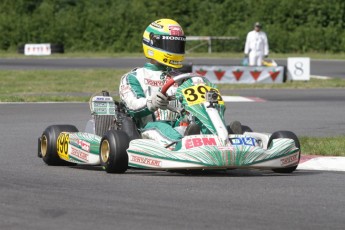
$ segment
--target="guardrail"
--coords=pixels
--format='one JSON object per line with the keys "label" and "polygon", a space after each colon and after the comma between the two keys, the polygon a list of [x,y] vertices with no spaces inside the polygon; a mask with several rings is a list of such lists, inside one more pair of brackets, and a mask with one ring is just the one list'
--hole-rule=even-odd
{"label": "guardrail", "polygon": [[238,37],[228,36],[186,36],[186,40],[189,41],[205,41],[193,47],[186,51],[187,53],[201,46],[206,45],[208,46],[208,53],[212,53],[212,40],[239,40],[239,38]]}

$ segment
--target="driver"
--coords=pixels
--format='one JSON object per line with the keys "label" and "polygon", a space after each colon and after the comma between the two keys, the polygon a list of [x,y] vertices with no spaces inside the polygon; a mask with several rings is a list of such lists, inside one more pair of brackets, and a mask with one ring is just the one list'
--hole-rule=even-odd
{"label": "driver", "polygon": [[[169,101],[167,96],[163,95],[160,91],[163,86],[169,77],[178,74],[172,69],[177,69],[182,67],[182,62],[184,59],[186,37],[181,26],[176,21],[169,19],[160,19],[151,23],[144,32],[142,41],[144,54],[149,60],[143,67],[137,68],[126,74],[122,77],[119,88],[121,101],[125,104],[127,111],[141,131],[142,137],[156,140],[164,144],[175,142],[181,139],[182,135],[174,128],[178,114],[167,109],[168,105],[175,107],[179,107],[179,102],[175,100]],[[175,95],[178,85],[174,85],[167,91],[167,95]]]}

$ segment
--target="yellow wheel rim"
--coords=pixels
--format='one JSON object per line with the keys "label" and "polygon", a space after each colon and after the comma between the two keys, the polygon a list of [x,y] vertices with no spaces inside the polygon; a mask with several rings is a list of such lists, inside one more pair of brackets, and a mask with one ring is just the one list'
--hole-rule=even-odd
{"label": "yellow wheel rim", "polygon": [[101,157],[103,163],[104,161],[104,163],[108,161],[110,152],[110,146],[108,140],[103,140],[102,144],[101,145]]}
{"label": "yellow wheel rim", "polygon": [[47,153],[47,149],[48,145],[47,142],[47,138],[44,134],[41,138],[41,151],[42,157],[45,157]]}

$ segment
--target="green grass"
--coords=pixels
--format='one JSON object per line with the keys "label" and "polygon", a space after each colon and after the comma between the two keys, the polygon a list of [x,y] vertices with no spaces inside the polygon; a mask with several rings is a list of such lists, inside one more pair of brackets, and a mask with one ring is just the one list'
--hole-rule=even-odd
{"label": "green grass", "polygon": [[345,136],[338,136],[334,137],[300,137],[301,148],[302,150],[302,154],[309,155],[314,155],[335,156],[345,156]]}
{"label": "green grass", "polygon": [[[104,52],[67,52],[63,54],[53,54],[49,56],[27,56],[11,51],[8,52],[4,51],[0,51],[0,58],[61,58],[110,58],[133,57],[143,57],[143,53],[132,53],[126,52],[122,53]],[[313,59],[332,59],[345,60],[345,53],[288,53],[284,54],[280,53],[271,53],[269,58],[276,59],[291,57],[309,57]],[[204,57],[211,58],[243,58],[243,52],[237,53],[233,52],[215,53],[195,53],[191,52],[186,54],[186,58],[200,58]]]}
{"label": "green grass", "polygon": [[26,102],[49,101],[87,101],[92,94],[106,89],[114,95],[118,92],[119,81],[122,75],[128,71],[123,69],[88,69],[86,70],[6,70],[0,71],[0,77],[1,81],[0,88],[0,101],[5,102]]}

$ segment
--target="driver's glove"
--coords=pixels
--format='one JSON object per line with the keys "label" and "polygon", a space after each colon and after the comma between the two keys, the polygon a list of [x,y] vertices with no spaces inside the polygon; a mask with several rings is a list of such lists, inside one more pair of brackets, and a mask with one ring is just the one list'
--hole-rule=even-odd
{"label": "driver's glove", "polygon": [[150,111],[155,111],[159,108],[163,110],[166,110],[169,103],[168,99],[169,98],[160,92],[154,92],[151,97],[148,97],[147,102],[147,106]]}

